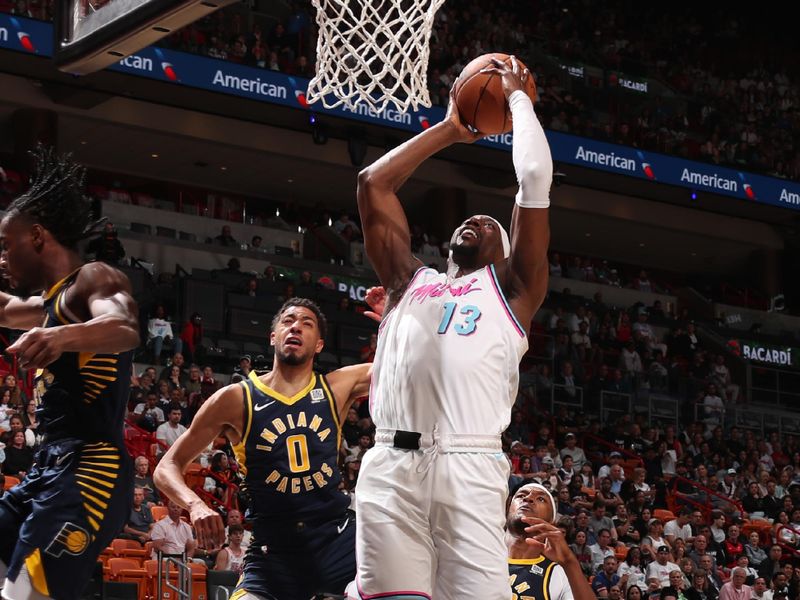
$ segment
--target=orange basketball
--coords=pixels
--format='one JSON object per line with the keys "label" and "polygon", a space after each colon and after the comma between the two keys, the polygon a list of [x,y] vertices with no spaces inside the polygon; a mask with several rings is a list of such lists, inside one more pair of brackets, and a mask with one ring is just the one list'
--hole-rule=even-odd
{"label": "orange basketball", "polygon": [[[463,123],[469,125],[482,134],[491,135],[509,132],[512,128],[512,118],[503,90],[501,77],[493,73],[480,73],[483,68],[493,66],[491,59],[495,58],[504,62],[510,67],[511,59],[509,55],[500,53],[490,53],[477,57],[463,69],[455,85],[454,98]],[[536,97],[536,88],[533,75],[529,74],[526,83],[526,91],[533,102]],[[516,59],[522,72],[526,67],[521,60]]]}

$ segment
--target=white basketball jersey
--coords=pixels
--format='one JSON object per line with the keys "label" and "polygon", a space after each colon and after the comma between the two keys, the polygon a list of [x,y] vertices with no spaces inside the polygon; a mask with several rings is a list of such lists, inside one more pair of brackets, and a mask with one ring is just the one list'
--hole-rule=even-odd
{"label": "white basketball jersey", "polygon": [[430,433],[436,424],[441,433],[484,435],[499,435],[508,427],[511,408],[517,396],[519,364],[528,347],[527,336],[508,306],[495,273],[492,265],[449,282],[446,275],[425,267],[417,271],[400,301],[381,324],[373,370],[370,397],[371,415],[377,427]]}

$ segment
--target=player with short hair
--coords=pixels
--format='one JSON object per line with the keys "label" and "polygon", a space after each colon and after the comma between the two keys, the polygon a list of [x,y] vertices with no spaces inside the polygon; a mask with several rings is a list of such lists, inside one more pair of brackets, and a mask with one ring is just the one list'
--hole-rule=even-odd
{"label": "player with short hair", "polygon": [[325,376],[312,370],[314,358],[323,348],[327,320],[312,300],[293,298],[286,301],[273,320],[270,342],[276,348],[272,371],[260,376],[253,371],[245,381],[222,388],[204,403],[187,432],[176,441],[159,464],[154,475],[159,489],[189,511],[200,546],[211,550],[224,542],[224,529],[220,515],[209,507],[183,482],[183,470],[222,432],[232,443],[244,480],[243,490],[249,495],[248,519],[253,525],[252,540],[234,600],[305,599],[322,592],[342,593],[355,573],[355,526],[353,514],[348,511],[349,498],[338,490],[341,477],[337,464],[341,436],[340,427],[353,400],[367,394],[371,364],[344,367]]}
{"label": "player with short hair", "polygon": [[482,214],[469,217],[453,232],[447,274],[428,268],[412,254],[409,227],[397,191],[425,159],[453,143],[474,141],[479,137],[461,124],[452,96],[446,119],[385,155],[360,174],[357,195],[367,252],[385,291],[385,307],[375,356],[370,408],[377,430],[375,447],[364,456],[356,494],[358,520],[357,553],[359,561],[358,577],[348,593],[354,598],[434,597],[438,599],[462,598],[465,589],[473,597],[488,600],[508,599],[508,578],[503,529],[509,467],[499,438],[510,422],[510,413],[517,394],[519,361],[528,349],[527,328],[547,293],[549,228],[548,211],[553,162],[547,141],[524,88],[527,75],[513,59],[511,68],[498,61],[490,70],[501,78],[514,120],[513,160],[519,183],[509,237],[496,219]]}
{"label": "player with short hair", "polygon": [[568,545],[562,531],[554,525],[557,512],[554,498],[543,485],[531,483],[520,487],[510,500],[506,523],[506,543],[508,550],[508,567],[513,600],[523,600],[529,598],[549,598],[553,600],[594,600],[595,596],[583,573],[579,561]]}
{"label": "player with short hair", "polygon": [[21,367],[36,370],[35,389],[40,401],[39,410],[45,437],[35,463],[22,482],[0,498],[0,583],[3,598],[72,600],[79,597],[94,569],[98,555],[122,529],[128,516],[133,489],[133,465],[124,447],[123,426],[129,396],[133,351],[139,344],[138,312],[127,276],[103,262],[84,264],[77,247],[79,242],[94,234],[101,222],[91,220],[91,200],[84,194],[84,169],[67,157],[40,146],[35,152],[35,173],[30,189],[12,202],[0,225],[0,271],[23,296],[43,290],[43,294],[21,298],[0,292],[0,326],[28,330],[5,351],[17,355]]}

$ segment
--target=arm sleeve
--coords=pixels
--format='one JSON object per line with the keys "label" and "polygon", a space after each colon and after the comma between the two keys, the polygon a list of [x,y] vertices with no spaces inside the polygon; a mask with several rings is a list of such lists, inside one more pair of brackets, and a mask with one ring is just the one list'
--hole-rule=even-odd
{"label": "arm sleeve", "polygon": [[509,101],[514,127],[512,152],[513,162],[519,185],[519,189],[516,196],[516,202],[519,206],[527,208],[548,208],[550,203],[549,194],[552,181],[553,165],[549,145],[538,119],[535,114],[532,102],[525,92],[518,90],[510,96]]}

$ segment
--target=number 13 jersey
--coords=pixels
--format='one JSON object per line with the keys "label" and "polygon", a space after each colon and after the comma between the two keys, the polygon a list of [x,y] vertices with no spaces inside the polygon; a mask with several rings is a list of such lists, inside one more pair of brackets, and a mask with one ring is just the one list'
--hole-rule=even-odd
{"label": "number 13 jersey", "polygon": [[511,410],[517,394],[519,362],[528,348],[527,334],[513,314],[504,296],[493,265],[448,282],[447,275],[425,267],[417,271],[400,301],[385,318],[380,327],[370,392],[371,414],[376,427],[429,433],[436,424],[442,434],[500,435],[509,423]]}

